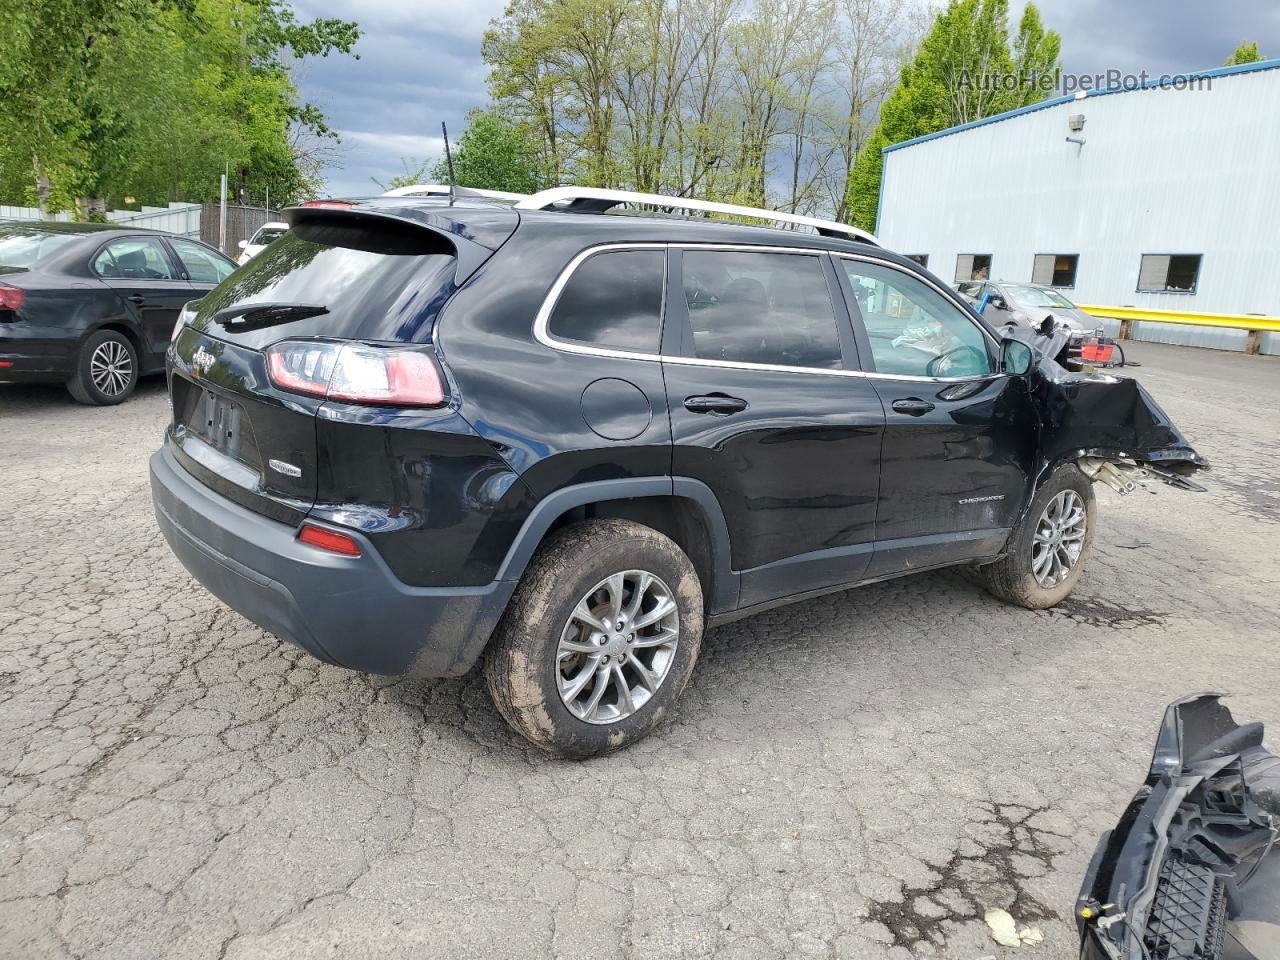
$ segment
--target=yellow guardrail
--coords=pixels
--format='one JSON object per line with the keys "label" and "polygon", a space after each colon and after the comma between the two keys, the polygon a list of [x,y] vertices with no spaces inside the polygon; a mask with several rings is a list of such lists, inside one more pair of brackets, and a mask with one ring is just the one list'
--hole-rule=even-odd
{"label": "yellow guardrail", "polygon": [[1132,322],[1139,321],[1228,328],[1248,331],[1249,335],[1246,349],[1247,353],[1258,353],[1260,349],[1260,337],[1262,332],[1280,332],[1280,316],[1208,313],[1142,308],[1077,304],[1078,308],[1093,316],[1117,319],[1121,321],[1119,339],[1130,339]]}

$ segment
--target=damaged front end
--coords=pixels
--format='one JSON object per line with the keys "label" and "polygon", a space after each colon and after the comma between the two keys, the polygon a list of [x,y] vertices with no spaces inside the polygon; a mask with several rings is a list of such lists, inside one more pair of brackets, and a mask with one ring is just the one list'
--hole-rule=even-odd
{"label": "damaged front end", "polygon": [[1148,776],[1115,827],[1103,835],[1092,858],[1074,910],[1085,960],[1280,960],[1280,854],[1274,853],[1280,833],[1280,759],[1262,747],[1262,723],[1236,724],[1217,694],[1202,694],[1175,702],[1165,711]]}
{"label": "damaged front end", "polygon": [[1040,418],[1042,462],[1048,470],[1073,460],[1092,481],[1104,482],[1122,496],[1155,479],[1182,489],[1204,491],[1189,477],[1209,467],[1145,389],[1134,379],[1096,371],[1069,352],[1069,336],[1060,330],[1049,333],[1019,326],[1005,326],[1001,331],[1003,338],[1027,345],[1037,363],[1030,387]]}

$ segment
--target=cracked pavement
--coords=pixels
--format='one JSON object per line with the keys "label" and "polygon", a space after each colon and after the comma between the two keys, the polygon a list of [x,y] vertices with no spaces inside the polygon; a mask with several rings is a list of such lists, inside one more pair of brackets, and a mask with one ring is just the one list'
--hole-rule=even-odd
{"label": "cracked pavement", "polygon": [[146,465],[168,415],[161,380],[152,378],[124,407],[87,409],[56,387],[0,385],[0,477],[5,495],[0,554],[0,956],[17,958],[550,957],[1005,957],[1019,953],[991,942],[981,912],[996,906],[1045,931],[1045,942],[1020,953],[1059,960],[1077,956],[1070,907],[1099,832],[1110,827],[1145,771],[1163,705],[1192,691],[1227,690],[1236,719],[1266,721],[1275,747],[1280,724],[1280,360],[1135,343],[1136,374],[1212,464],[1207,493],[1100,494],[1096,550],[1077,593],[1057,610],[1035,613],[1004,606],[952,573],[922,574],[772,611],[710,632],[692,682],[667,724],[631,750],[588,762],[554,761],[529,748],[497,718],[478,679],[400,682],[328,668],[249,624],[192,583],[166,547],[152,520]]}

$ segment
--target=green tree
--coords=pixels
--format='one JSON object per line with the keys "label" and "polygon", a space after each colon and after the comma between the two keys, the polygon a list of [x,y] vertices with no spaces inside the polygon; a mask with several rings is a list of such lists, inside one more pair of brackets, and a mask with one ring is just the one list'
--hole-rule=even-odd
{"label": "green tree", "polygon": [[385,182],[375,177],[371,177],[372,182],[384,191],[422,184],[428,180],[432,164],[428,161],[416,161],[412,163],[406,158],[401,157],[400,161],[402,169],[402,173],[394,175]]}
{"label": "green tree", "polygon": [[1260,62],[1265,58],[1260,54],[1257,42],[1242,41],[1223,65],[1228,66]]}
{"label": "green tree", "polygon": [[1044,29],[1034,3],[1026,6],[1012,48],[1008,38],[1008,0],[950,0],[948,7],[939,14],[912,61],[902,68],[898,84],[881,105],[878,123],[856,159],[848,181],[846,205],[857,225],[874,230],[877,220],[884,147],[1043,100],[1055,87],[1059,73],[1060,36]]}
{"label": "green tree", "polygon": [[[495,111],[477,108],[468,113],[468,125],[453,151],[454,172],[458,186],[526,193],[536,192],[541,185],[535,147],[518,126]],[[433,182],[448,183],[449,173],[446,159],[442,156],[432,170]]]}
{"label": "green tree", "polygon": [[[826,216],[843,208],[848,171],[870,132],[878,103],[925,31],[914,0],[510,0],[503,14],[492,22],[482,44],[493,108],[514,125],[536,153],[540,180],[762,204]],[[1032,62],[1041,50],[1031,43],[1025,56]]]}
{"label": "green tree", "polygon": [[267,191],[283,202],[314,189],[323,148],[335,138],[318,109],[299,100],[290,76],[290,63],[306,57],[351,52],[360,32],[354,23],[325,17],[303,24],[284,0],[43,0],[35,4],[8,3],[0,24],[0,99],[11,123],[0,149],[0,190],[7,201],[34,201],[48,213],[70,208],[90,217],[130,195],[147,204],[216,197],[220,174],[229,166],[233,188],[244,182],[259,201]]}

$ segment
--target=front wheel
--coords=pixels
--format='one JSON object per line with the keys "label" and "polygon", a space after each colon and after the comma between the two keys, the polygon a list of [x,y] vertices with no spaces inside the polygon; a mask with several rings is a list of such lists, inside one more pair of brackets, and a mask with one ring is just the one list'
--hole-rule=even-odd
{"label": "front wheel", "polygon": [[671,539],[641,524],[621,519],[592,520],[569,527],[544,547],[530,564],[486,652],[485,675],[493,703],[510,725],[539,748],[560,756],[585,757],[615,750],[644,737],[667,713],[687,683],[699,653],[703,627],[703,602],[700,581],[687,555]]}
{"label": "front wheel", "polygon": [[1011,535],[1007,555],[1000,560],[979,569],[979,574],[986,589],[996,597],[1030,609],[1045,609],[1058,604],[1069,595],[1080,578],[1092,544],[1096,522],[1096,504],[1091,482],[1074,464],[1060,467],[1037,492],[1029,509]]}

